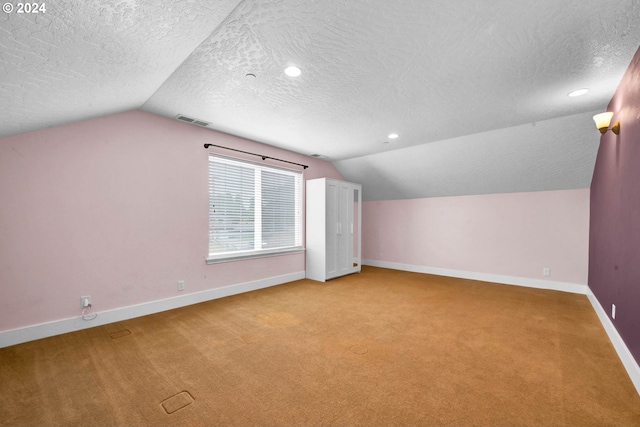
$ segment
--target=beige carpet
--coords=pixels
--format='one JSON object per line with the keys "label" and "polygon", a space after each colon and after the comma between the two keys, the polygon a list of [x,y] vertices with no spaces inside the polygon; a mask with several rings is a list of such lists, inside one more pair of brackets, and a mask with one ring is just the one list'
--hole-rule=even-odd
{"label": "beige carpet", "polygon": [[640,400],[586,296],[365,267],[362,273],[322,283],[305,280],[136,319],[0,349],[0,425],[58,426],[411,426],[640,426]]}

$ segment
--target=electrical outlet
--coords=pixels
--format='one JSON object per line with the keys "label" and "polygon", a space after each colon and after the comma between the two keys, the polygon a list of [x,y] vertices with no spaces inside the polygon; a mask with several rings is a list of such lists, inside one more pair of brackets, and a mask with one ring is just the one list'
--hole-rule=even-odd
{"label": "electrical outlet", "polygon": [[88,308],[91,304],[91,297],[89,296],[82,296],[81,299],[81,305],[82,309]]}
{"label": "electrical outlet", "polygon": [[543,275],[546,276],[550,276],[550,268],[546,267],[544,267],[543,270]]}
{"label": "electrical outlet", "polygon": [[611,315],[612,319],[615,319],[616,315],[616,305],[614,304],[612,304]]}
{"label": "electrical outlet", "polygon": [[183,291],[184,289],[184,280],[180,280],[180,282],[179,280],[177,284],[178,290],[179,291]]}

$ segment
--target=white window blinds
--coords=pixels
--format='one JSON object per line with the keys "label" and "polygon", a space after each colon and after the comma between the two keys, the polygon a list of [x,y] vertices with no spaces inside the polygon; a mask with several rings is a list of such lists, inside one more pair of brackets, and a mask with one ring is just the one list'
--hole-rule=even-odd
{"label": "white window blinds", "polygon": [[209,154],[209,260],[247,257],[302,249],[302,173],[300,172],[231,159],[217,155]]}

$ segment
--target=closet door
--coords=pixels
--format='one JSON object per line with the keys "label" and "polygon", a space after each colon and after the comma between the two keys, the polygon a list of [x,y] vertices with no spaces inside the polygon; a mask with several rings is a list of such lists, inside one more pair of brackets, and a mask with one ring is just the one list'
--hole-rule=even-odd
{"label": "closet door", "polygon": [[352,264],[352,260],[353,237],[351,233],[351,228],[353,221],[353,198],[351,185],[342,182],[339,184],[338,197],[338,223],[337,246],[337,254],[338,270],[339,274],[345,274],[351,271]]}
{"label": "closet door", "polygon": [[351,261],[354,271],[361,271],[361,242],[360,238],[361,230],[361,187],[355,184],[352,190],[353,194],[353,199],[352,208],[353,206],[351,231],[352,241],[352,256]]}
{"label": "closet door", "polygon": [[339,269],[338,260],[339,252],[338,248],[339,244],[339,183],[331,180],[327,180],[326,187],[326,203],[325,207],[326,211],[326,278],[336,277],[339,273]]}

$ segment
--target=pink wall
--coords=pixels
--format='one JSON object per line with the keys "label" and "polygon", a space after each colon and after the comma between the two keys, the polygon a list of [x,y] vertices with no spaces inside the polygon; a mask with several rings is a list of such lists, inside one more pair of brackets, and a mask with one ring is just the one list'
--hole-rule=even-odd
{"label": "pink wall", "polygon": [[[589,189],[468,196],[363,202],[363,259],[481,273],[538,279],[581,284],[587,284],[589,223]],[[551,275],[547,277],[542,275],[544,266],[551,268]]]}
{"label": "pink wall", "polygon": [[[299,254],[209,265],[205,264],[208,246],[208,156],[203,144],[207,142],[268,155],[310,165],[305,174],[306,179],[321,177],[343,179],[330,163],[139,111],[134,111],[1,139],[0,140],[0,331],[7,330],[80,315],[80,295],[91,295],[94,308],[98,312],[265,278],[304,271],[304,254]],[[185,291],[177,293],[177,280],[185,280]]]}

